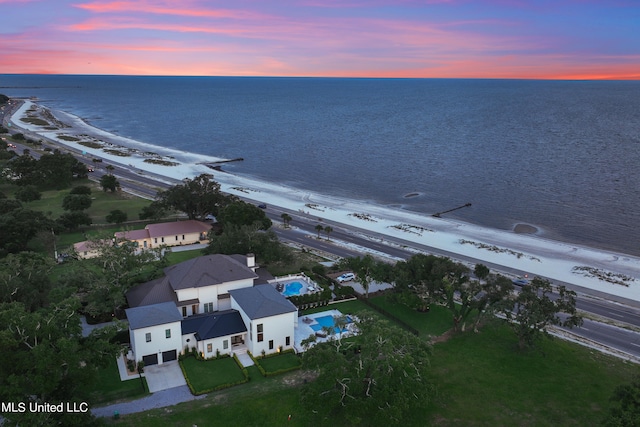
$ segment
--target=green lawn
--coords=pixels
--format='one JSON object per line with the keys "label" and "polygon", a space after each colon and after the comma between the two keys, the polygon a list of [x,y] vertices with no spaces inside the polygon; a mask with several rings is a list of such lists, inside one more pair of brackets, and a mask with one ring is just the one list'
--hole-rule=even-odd
{"label": "green lawn", "polygon": [[168,261],[170,266],[196,257],[202,256],[203,254],[201,249],[196,249],[194,250],[183,251],[177,252],[170,252],[167,256]]}
{"label": "green lawn", "polygon": [[187,357],[179,362],[186,373],[187,380],[191,385],[192,390],[195,394],[199,394],[230,384],[235,384],[246,379],[241,369],[233,358],[227,357],[214,360],[199,361],[194,357]]}
{"label": "green lawn", "polygon": [[438,387],[438,396],[435,403],[428,411],[429,417],[440,426],[528,425],[535,426],[578,426],[597,425],[608,408],[608,401],[614,388],[629,379],[633,373],[640,373],[640,367],[584,347],[558,339],[543,341],[537,350],[523,352],[517,351],[517,339],[508,326],[497,319],[493,324],[484,328],[478,333],[469,332],[458,334],[447,342],[435,345],[432,359],[433,381]]}
{"label": "green lawn", "polygon": [[[105,216],[112,210],[119,209],[127,213],[128,220],[138,220],[138,215],[143,207],[149,205],[151,201],[133,196],[126,193],[120,192],[113,193],[109,192],[104,192],[98,184],[88,180],[74,181],[74,186],[81,185],[89,186],[92,190],[92,206],[86,211],[92,219],[94,224],[106,224]],[[53,218],[59,217],[64,211],[62,207],[62,199],[69,193],[70,189],[63,190],[51,190],[42,192],[42,196],[41,200],[25,203],[25,207],[33,210],[45,212],[51,212]],[[10,187],[14,191],[18,187]],[[7,194],[8,198],[14,196]]]}
{"label": "green lawn", "polygon": [[301,358],[297,355],[289,352],[280,355],[257,359],[257,363],[268,373],[275,372],[296,367],[300,367],[301,363]]}
{"label": "green lawn", "polygon": [[453,317],[450,311],[444,307],[433,305],[429,312],[420,312],[404,305],[394,303],[390,300],[388,295],[380,295],[369,299],[371,303],[387,311],[419,331],[421,337],[427,338],[430,336],[438,336],[449,330],[453,325]]}
{"label": "green lawn", "polygon": [[142,382],[144,382],[144,392],[140,379],[136,376],[129,380],[121,381],[115,358],[113,359],[107,367],[98,371],[96,380],[91,384],[87,385],[86,393],[92,403],[98,405],[121,400],[128,400],[142,397],[148,394],[148,387],[146,383],[146,379],[142,378]]}

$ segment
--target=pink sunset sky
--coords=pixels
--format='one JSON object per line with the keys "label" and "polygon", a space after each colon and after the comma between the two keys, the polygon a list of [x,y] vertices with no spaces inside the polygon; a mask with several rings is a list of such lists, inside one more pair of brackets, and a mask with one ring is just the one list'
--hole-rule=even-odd
{"label": "pink sunset sky", "polygon": [[640,79],[640,0],[301,0],[262,1],[160,0],[116,1],[88,0],[0,0],[0,74],[52,73],[57,74],[188,75],[253,76],[408,77],[578,79]]}

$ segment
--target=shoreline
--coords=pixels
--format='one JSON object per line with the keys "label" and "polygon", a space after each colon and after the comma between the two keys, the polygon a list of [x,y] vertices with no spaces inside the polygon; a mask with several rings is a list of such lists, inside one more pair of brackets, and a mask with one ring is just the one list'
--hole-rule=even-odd
{"label": "shoreline", "polygon": [[[545,239],[538,228],[529,224],[514,224],[512,231],[491,229],[444,218],[435,218],[415,212],[394,209],[300,190],[216,170],[215,178],[224,192],[288,209],[310,218],[329,221],[363,230],[374,235],[399,239],[469,257],[536,275],[640,302],[640,258],[627,254]],[[185,178],[192,178],[202,173],[212,174],[214,170],[202,163],[219,163],[229,160],[191,154],[159,147],[115,135],[91,126],[78,117],[61,111],[52,111],[31,100],[23,100],[24,104],[8,118],[14,125],[40,136],[50,144],[56,144],[91,157],[102,158],[143,175],[149,174],[159,181],[172,184]],[[22,121],[33,107],[40,110],[41,118],[47,113],[68,127],[51,129]],[[115,150],[127,150],[128,156],[119,156],[96,147],[83,146],[68,138],[86,136],[87,141],[100,140]],[[145,162],[150,155],[163,156],[175,165],[170,166]],[[413,197],[415,193],[410,193],[404,197]]]}

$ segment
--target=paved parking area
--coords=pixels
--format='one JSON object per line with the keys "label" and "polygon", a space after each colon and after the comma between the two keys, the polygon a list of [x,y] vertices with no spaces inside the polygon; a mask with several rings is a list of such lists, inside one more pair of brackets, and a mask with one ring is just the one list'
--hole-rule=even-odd
{"label": "paved parking area", "polygon": [[150,393],[186,385],[186,381],[180,368],[178,361],[172,361],[157,365],[145,366],[144,371],[144,375],[147,381]]}

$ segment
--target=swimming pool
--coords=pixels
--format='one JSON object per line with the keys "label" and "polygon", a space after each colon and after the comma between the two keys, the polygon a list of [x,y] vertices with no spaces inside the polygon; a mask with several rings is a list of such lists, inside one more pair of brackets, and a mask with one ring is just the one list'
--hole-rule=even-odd
{"label": "swimming pool", "polygon": [[284,291],[281,293],[286,297],[291,296],[300,295],[300,292],[303,286],[302,283],[298,282],[292,282],[287,284],[286,285]]}
{"label": "swimming pool", "polygon": [[[322,328],[326,326],[326,327],[333,328],[335,334],[339,334],[340,332],[339,328],[335,327],[334,322],[334,318],[330,314],[326,316],[316,317],[314,320],[319,324],[314,324],[309,326],[316,332],[322,330]],[[346,323],[351,323],[352,319],[348,316],[346,316]],[[346,329],[343,329],[342,332],[346,332]]]}

